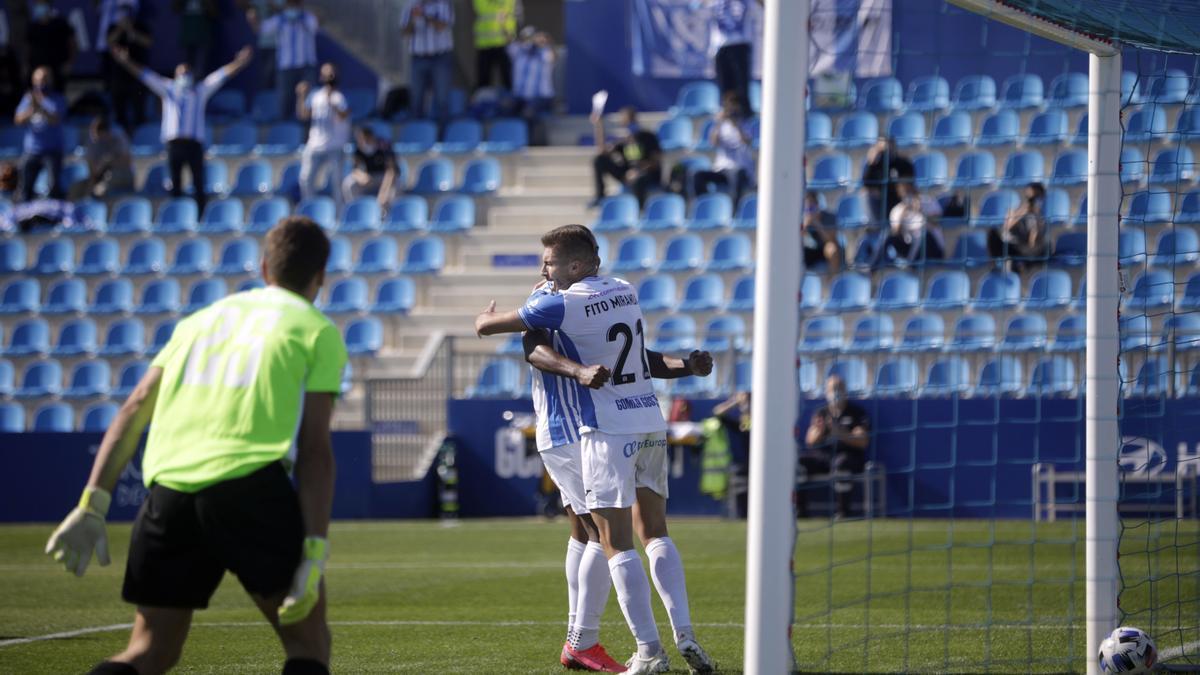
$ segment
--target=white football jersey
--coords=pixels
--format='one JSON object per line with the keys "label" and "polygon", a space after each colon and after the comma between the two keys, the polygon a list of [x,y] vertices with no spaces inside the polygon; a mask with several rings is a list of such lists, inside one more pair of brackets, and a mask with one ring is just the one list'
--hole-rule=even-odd
{"label": "white football jersey", "polygon": [[[611,370],[610,380],[599,390],[590,389],[572,380],[550,376],[533,378],[535,407],[539,405],[539,383],[547,416],[547,431],[552,447],[562,444],[554,441],[573,442],[571,432],[585,433],[596,430],[612,434],[632,434],[665,431],[667,427],[652,385],[645,349],[645,334],[648,329],[642,314],[635,289],[626,280],[594,275],[577,282],[565,291],[553,291],[548,284],[538,288],[518,313],[528,329],[550,331],[554,348],[566,357],[584,365],[604,365]],[[556,425],[555,410],[561,410],[561,421]],[[539,448],[541,444],[541,418],[539,414]],[[555,439],[556,426],[561,439]]]}

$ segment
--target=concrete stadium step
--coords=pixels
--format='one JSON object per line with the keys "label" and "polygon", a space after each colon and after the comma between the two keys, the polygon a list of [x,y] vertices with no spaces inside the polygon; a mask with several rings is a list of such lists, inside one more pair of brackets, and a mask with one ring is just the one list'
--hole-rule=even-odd
{"label": "concrete stadium step", "polygon": [[514,234],[520,234],[532,237],[535,245],[538,237],[547,230],[560,225],[572,223],[586,224],[595,219],[595,215],[583,208],[581,204],[574,208],[548,207],[544,208],[512,207],[493,209],[488,213],[488,228]]}
{"label": "concrete stadium step", "polygon": [[587,204],[591,199],[591,190],[585,185],[573,188],[553,189],[541,189],[534,191],[524,191],[513,188],[504,188],[497,195],[493,197],[489,205],[490,210],[512,207],[532,207],[570,209],[585,209]]}

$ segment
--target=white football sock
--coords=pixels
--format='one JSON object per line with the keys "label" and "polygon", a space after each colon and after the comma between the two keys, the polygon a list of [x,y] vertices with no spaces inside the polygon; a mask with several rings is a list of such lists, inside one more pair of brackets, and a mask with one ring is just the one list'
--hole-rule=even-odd
{"label": "white football sock", "polygon": [[603,546],[598,542],[589,542],[584,550],[578,571],[578,595],[575,618],[570,636],[571,647],[577,651],[587,649],[598,643],[600,621],[605,610],[612,585],[609,569]]}
{"label": "white football sock", "polygon": [[650,598],[650,585],[640,558],[633,549],[621,552],[609,559],[608,564],[619,602],[630,629],[638,644],[639,656],[653,656],[661,650],[659,636],[652,612]]}
{"label": "white football sock", "polygon": [[650,540],[645,548],[650,564],[650,570],[654,584],[670,618],[676,643],[685,638],[694,639],[691,623],[684,571],[680,555],[672,540],[668,537],[661,537]]}
{"label": "white football sock", "polygon": [[579,586],[578,582],[580,563],[586,547],[584,543],[569,537],[565,561],[565,575],[567,580],[568,594],[568,621],[567,626],[569,639],[571,628],[575,622]]}

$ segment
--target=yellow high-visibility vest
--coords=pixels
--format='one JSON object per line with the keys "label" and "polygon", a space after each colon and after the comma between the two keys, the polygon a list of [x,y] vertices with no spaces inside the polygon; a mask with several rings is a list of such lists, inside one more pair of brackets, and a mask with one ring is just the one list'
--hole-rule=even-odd
{"label": "yellow high-visibility vest", "polygon": [[[476,18],[474,23],[475,45],[477,49],[484,49],[505,46],[508,42],[508,36],[516,34],[516,0],[473,0]],[[501,12],[505,14],[504,22],[500,20]]]}

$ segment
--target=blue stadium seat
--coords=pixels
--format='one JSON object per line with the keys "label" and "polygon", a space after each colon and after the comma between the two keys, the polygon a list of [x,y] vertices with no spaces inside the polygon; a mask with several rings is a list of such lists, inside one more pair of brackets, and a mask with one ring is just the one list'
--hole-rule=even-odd
{"label": "blue stadium seat", "polygon": [[360,313],[366,309],[368,298],[368,290],[366,281],[360,277],[350,277],[336,281],[328,291],[328,300],[321,309],[329,314],[335,314]]}
{"label": "blue stadium seat", "polygon": [[616,272],[626,272],[648,270],[654,268],[657,263],[657,258],[654,239],[648,235],[641,234],[626,237],[618,242],[616,256],[611,268]]}
{"label": "blue stadium seat", "polygon": [[1162,186],[1169,190],[1176,190],[1181,183],[1192,183],[1195,177],[1195,160],[1192,151],[1184,144],[1159,151],[1150,166],[1149,184]]}
{"label": "blue stadium seat", "polygon": [[913,79],[909,84],[906,102],[906,110],[913,112],[927,113],[943,111],[950,106],[950,89],[947,80],[940,76],[921,76]]}
{"label": "blue stadium seat", "polygon": [[39,407],[35,412],[31,431],[45,433],[65,433],[74,431],[74,411],[70,405],[63,403],[48,403]]}
{"label": "blue stadium seat", "polygon": [[1045,348],[1047,341],[1047,326],[1045,315],[1040,313],[1020,313],[1010,317],[1007,322],[1004,337],[997,347],[998,351],[1039,351]]}
{"label": "blue stadium seat", "polygon": [[925,299],[922,303],[924,308],[941,310],[960,308],[966,306],[969,300],[970,290],[970,283],[966,273],[960,270],[947,270],[935,274],[927,283]]}
{"label": "blue stadium seat", "polygon": [[1003,84],[999,103],[1000,107],[1021,110],[1041,107],[1044,102],[1044,89],[1041,77],[1031,73],[1009,76]]}
{"label": "blue stadium seat", "polygon": [[273,88],[260,90],[256,92],[252,100],[251,109],[251,119],[257,123],[261,124],[268,123],[275,121],[278,117],[280,107],[277,96],[277,92]]}
{"label": "blue stadium seat", "polygon": [[1140,77],[1137,73],[1129,71],[1123,71],[1121,79],[1121,102],[1122,106],[1139,104],[1144,100],[1142,92]]}
{"label": "blue stadium seat", "polygon": [[144,352],[146,356],[152,357],[158,354],[168,343],[172,335],[177,322],[173,319],[165,319],[157,324],[152,333],[152,338],[150,344],[146,347]]}
{"label": "blue stadium seat", "polygon": [[871,314],[859,318],[854,325],[849,343],[844,349],[849,352],[872,352],[887,351],[893,349],[895,328],[892,318],[886,314]]}
{"label": "blue stadium seat", "polygon": [[1163,326],[1162,347],[1164,348],[1173,342],[1177,351],[1192,351],[1200,348],[1200,315],[1189,313],[1173,314],[1166,319]]}
{"label": "blue stadium seat", "polygon": [[225,280],[218,278],[210,278],[196,281],[189,290],[187,303],[183,308],[183,313],[190,314],[202,309],[226,296],[229,292]]}
{"label": "blue stadium seat", "polygon": [[926,375],[925,384],[920,390],[921,396],[943,396],[968,395],[971,390],[971,370],[966,360],[958,356],[952,356],[936,360],[930,364]]}
{"label": "blue stadium seat", "polygon": [[383,336],[383,330],[381,322],[375,317],[366,317],[353,320],[345,327],[345,342],[349,356],[371,356],[378,352],[382,346]]}
{"label": "blue stadium seat", "polygon": [[350,272],[352,265],[352,259],[351,255],[352,247],[348,238],[344,236],[331,237],[330,245],[330,252],[326,267],[327,274],[341,274]]}
{"label": "blue stadium seat", "polygon": [[736,216],[731,222],[732,229],[739,230],[755,230],[757,227],[757,194],[750,194],[743,197],[738,206]]}
{"label": "blue stadium seat", "polygon": [[857,102],[860,108],[870,113],[892,114],[902,110],[904,106],[904,90],[899,81],[893,77],[881,77],[869,80],[863,84]]}
{"label": "blue stadium seat", "polygon": [[354,272],[358,274],[379,274],[394,273],[399,269],[398,248],[396,239],[389,236],[379,236],[366,241],[360,251],[358,263],[354,266]]}
{"label": "blue stadium seat", "polygon": [[711,257],[706,267],[707,271],[717,271],[724,272],[748,270],[753,268],[752,245],[749,237],[743,234],[732,234],[719,237],[713,245]]}
{"label": "blue stadium seat", "polygon": [[40,286],[37,280],[28,277],[14,279],[8,282],[0,296],[0,315],[12,315],[36,313],[40,305]]}
{"label": "blue stadium seat", "polygon": [[880,135],[878,121],[874,113],[866,112],[855,112],[842,117],[834,143],[835,147],[843,149],[855,149],[869,147],[877,141]]}
{"label": "blue stadium seat", "polygon": [[252,203],[246,222],[245,232],[255,234],[264,234],[281,219],[288,215],[290,208],[286,199],[282,197],[268,197],[256,201]]}
{"label": "blue stadium seat", "polygon": [[1077,124],[1075,133],[1068,141],[1069,145],[1086,147],[1088,144],[1088,135],[1089,125],[1086,111],[1080,118]]}
{"label": "blue stadium seat", "polygon": [[1172,193],[1157,191],[1140,191],[1130,196],[1128,213],[1121,221],[1122,225],[1131,226],[1142,226],[1170,222],[1174,212],[1171,202]]}
{"label": "blue stadium seat", "polygon": [[913,275],[906,272],[893,272],[886,275],[880,282],[872,308],[877,311],[894,311],[912,308],[919,305],[920,281]]}
{"label": "blue stadium seat", "polygon": [[[82,313],[86,310],[86,283],[80,278],[69,278],[58,281],[47,290],[45,300],[42,304],[39,311],[44,315],[56,315]],[[7,299],[0,301],[0,313],[4,313]]]}
{"label": "blue stadium seat", "polygon": [[746,327],[744,319],[736,315],[721,315],[712,318],[707,323],[704,330],[704,336],[699,348],[703,350],[715,353],[727,352],[731,350],[741,351],[747,348],[746,337]]}
{"label": "blue stadium seat", "polygon": [[1128,395],[1136,397],[1163,397],[1168,395],[1171,375],[1173,374],[1170,368],[1163,360],[1156,358],[1150,358],[1145,360],[1139,368],[1138,372],[1132,383],[1128,384]]}
{"label": "blue stadium seat", "polygon": [[264,288],[265,285],[261,278],[255,277],[240,281],[235,288],[235,292],[242,292]]}
{"label": "blue stadium seat", "polygon": [[53,275],[66,273],[72,271],[74,267],[75,249],[73,242],[69,239],[54,239],[44,242],[39,250],[32,268],[27,271],[37,275]]}
{"label": "blue stadium seat", "polygon": [[205,111],[205,116],[214,122],[221,123],[230,120],[237,120],[243,118],[246,112],[246,102],[244,93],[238,89],[228,88],[216,92],[208,102]]}
{"label": "blue stadium seat", "polygon": [[367,118],[374,114],[376,105],[376,93],[374,89],[359,87],[350,87],[345,90],[345,94],[347,105],[350,110],[352,120],[357,122]]}
{"label": "blue stadium seat", "polygon": [[111,395],[116,398],[122,398],[126,397],[132,393],[137,384],[145,374],[149,367],[149,362],[144,360],[135,360],[124,365],[120,371],[117,380],[117,386],[113,388]]}
{"label": "blue stadium seat", "polygon": [[1132,292],[1125,302],[1125,310],[1144,311],[1171,307],[1174,302],[1174,280],[1171,272],[1164,270],[1149,270],[1139,275],[1135,280]]}
{"label": "blue stadium seat", "polygon": [[143,287],[141,303],[134,310],[134,314],[151,314],[174,313],[179,312],[181,305],[180,297],[181,293],[178,280],[173,278],[165,278],[151,281]]}
{"label": "blue stadium seat", "polygon": [[962,154],[958,159],[955,177],[951,183],[952,187],[961,188],[969,188],[987,186],[995,181],[996,162],[994,157],[989,151],[973,151]]}
{"label": "blue stadium seat", "polygon": [[954,111],[941,116],[935,121],[932,134],[929,139],[928,144],[932,147],[964,147],[971,143],[973,138],[972,123],[969,113],[961,111]]}
{"label": "blue stadium seat", "polygon": [[840,359],[831,364],[825,377],[840,376],[845,384],[848,396],[856,398],[866,396],[868,384],[867,366],[864,359],[852,357]]}
{"label": "blue stadium seat", "polygon": [[844,194],[839,200],[836,210],[838,227],[844,229],[853,229],[865,227],[871,223],[871,219],[868,208],[861,195],[854,193]]}
{"label": "blue stadium seat", "polygon": [[660,231],[676,229],[682,227],[685,219],[686,211],[686,203],[680,195],[669,193],[655,194],[647,201],[643,217],[638,221],[638,229],[645,231]]}
{"label": "blue stadium seat", "polygon": [[22,152],[25,129],[21,127],[7,125],[0,127],[0,158],[9,159],[17,158],[21,156]]}
{"label": "blue stadium seat", "polygon": [[1118,246],[1118,261],[1120,266],[1124,267],[1141,266],[1146,263],[1147,257],[1146,237],[1144,231],[1132,229],[1123,229],[1119,231]]}
{"label": "blue stadium seat", "polygon": [[985,118],[982,123],[980,133],[975,143],[979,147],[1005,146],[1015,144],[1020,136],[1020,120],[1018,115],[1015,111],[1007,109],[1001,109]]}
{"label": "blue stadium seat", "polygon": [[198,224],[198,214],[196,201],[187,197],[168,200],[159,208],[158,215],[153,229],[155,234],[183,234],[195,232]]}
{"label": "blue stadium seat", "polygon": [[337,232],[344,233],[378,232],[381,228],[381,214],[378,202],[374,197],[361,197],[348,204],[343,212],[342,218]]}
{"label": "blue stadium seat", "polygon": [[290,121],[273,123],[267,130],[262,142],[253,149],[256,154],[266,157],[281,157],[294,155],[300,150],[304,142],[304,129],[298,123]]}
{"label": "blue stadium seat", "polygon": [[806,186],[809,189],[819,191],[828,191],[848,187],[851,183],[851,161],[849,156],[843,153],[834,153],[820,157],[816,162],[811,177]]}
{"label": "blue stadium seat", "polygon": [[919,189],[927,190],[944,187],[949,182],[948,169],[948,162],[946,156],[937,150],[913,156],[913,161],[915,173],[915,183]]}
{"label": "blue stadium seat", "polygon": [[61,364],[55,360],[42,360],[31,364],[25,370],[21,381],[21,385],[14,393],[15,397],[21,399],[31,399],[57,395],[61,394],[63,376]]}
{"label": "blue stadium seat", "polygon": [[432,195],[450,191],[453,186],[453,166],[450,161],[444,158],[431,158],[423,161],[418,167],[416,179],[410,190],[413,194],[426,195]]}
{"label": "blue stadium seat", "polygon": [[873,391],[873,395],[877,397],[914,397],[917,391],[918,369],[916,362],[911,357],[899,357],[886,360],[878,367]]}
{"label": "blue stadium seat", "polygon": [[716,120],[711,118],[705,120],[701,127],[700,132],[696,135],[694,143],[691,149],[697,152],[711,152],[715,149],[711,142],[711,135],[716,125]]}
{"label": "blue stadium seat", "polygon": [[691,120],[683,117],[669,117],[660,123],[657,132],[660,147],[664,152],[668,152],[688,149],[693,145],[692,126]]}
{"label": "blue stadium seat", "polygon": [[64,231],[74,234],[89,233],[107,230],[108,224],[108,211],[106,203],[90,198],[86,198],[76,202],[78,218],[74,219],[70,227],[63,227]]}
{"label": "blue stadium seat", "polygon": [[[67,192],[76,183],[88,179],[88,168],[86,164],[79,162],[67,162],[61,167],[59,178],[59,188]],[[48,196],[50,191],[48,169],[44,169],[39,175],[35,191],[39,196]]]}
{"label": "blue stadium seat", "polygon": [[399,271],[408,274],[430,273],[435,274],[440,272],[445,264],[445,256],[444,245],[441,239],[437,237],[420,237],[410,242],[405,255],[404,261],[400,267]]}
{"label": "blue stadium seat", "polygon": [[239,233],[243,227],[244,215],[242,200],[235,198],[212,200],[207,205],[197,231],[204,234],[218,234]]}
{"label": "blue stadium seat", "polygon": [[604,198],[601,203],[598,217],[589,227],[595,232],[612,232],[632,229],[638,220],[638,203],[632,194],[622,194]]}
{"label": "blue stadium seat", "polygon": [[486,195],[495,193],[501,186],[501,168],[499,162],[493,157],[481,157],[469,161],[464,168],[462,182],[458,187],[458,192],[471,195]]}
{"label": "blue stadium seat", "polygon": [[1032,182],[1041,182],[1045,181],[1044,164],[1041,153],[1036,151],[1023,151],[1010,154],[1006,162],[1004,174],[1000,182],[1001,186],[1012,187],[1020,187]]}
{"label": "blue stadium seat", "polygon": [[971,268],[982,267],[992,264],[994,261],[987,247],[987,232],[982,230],[973,230],[962,233],[958,236],[952,251],[942,263],[952,267],[962,267]]}
{"label": "blue stadium seat", "polygon": [[437,140],[437,124],[428,120],[413,120],[403,125],[393,146],[393,150],[398,154],[422,154],[432,149]]}
{"label": "blue stadium seat", "polygon": [[0,402],[0,433],[20,433],[25,431],[25,415],[23,406],[17,403],[10,403]]}
{"label": "blue stadium seat", "polygon": [[176,247],[174,261],[167,271],[168,275],[182,275],[205,274],[212,270],[212,246],[209,239],[202,237],[183,241]]}
{"label": "blue stadium seat", "polygon": [[1086,333],[1086,322],[1084,316],[1079,314],[1067,314],[1059,318],[1053,339],[1046,348],[1048,352],[1081,352],[1085,349]]}
{"label": "blue stadium seat", "polygon": [[156,162],[149,167],[145,176],[140,192],[144,196],[152,198],[160,198],[168,195],[171,187],[169,175],[165,163],[161,162]]}
{"label": "blue stadium seat", "polygon": [[1055,158],[1052,172],[1048,181],[1050,185],[1068,186],[1081,185],[1087,183],[1087,175],[1088,159],[1086,151],[1075,150],[1062,153]]}
{"label": "blue stadium seat", "polygon": [[1069,193],[1059,188],[1052,188],[1047,191],[1043,208],[1043,214],[1047,224],[1051,226],[1064,225],[1069,225],[1073,220],[1071,199]]}
{"label": "blue stadium seat", "polygon": [[44,319],[32,318],[24,320],[13,327],[8,347],[3,353],[8,356],[31,356],[50,353],[50,328]]}
{"label": "blue stadium seat", "polygon": [[833,144],[833,124],[830,116],[825,113],[817,111],[810,111],[806,117],[806,147],[812,149],[827,148]]}
{"label": "blue stadium seat", "polygon": [[654,337],[646,347],[652,350],[662,352],[689,352],[696,348],[696,326],[694,318],[689,315],[678,315],[663,319],[656,326],[653,333]]}
{"label": "blue stadium seat", "polygon": [[449,234],[467,232],[475,226],[475,204],[471,197],[463,195],[450,195],[440,199],[435,206],[432,218],[429,223],[429,231]]}
{"label": "blue stadium seat", "polygon": [[500,118],[493,121],[489,127],[485,141],[480,148],[483,152],[493,155],[509,154],[524,150],[528,145],[528,128],[526,123],[523,119]]}
{"label": "blue stadium seat", "polygon": [[961,78],[956,85],[953,100],[953,107],[957,110],[971,111],[991,109],[996,105],[996,82],[988,75],[972,75]]}
{"label": "blue stadium seat", "polygon": [[1191,76],[1185,71],[1178,69],[1168,69],[1152,73],[1147,79],[1147,83],[1145,91],[1145,100],[1160,104],[1172,104],[1183,103],[1187,98],[1191,82]]}
{"label": "blue stadium seat", "polygon": [[107,279],[96,288],[93,303],[86,308],[87,313],[99,315],[124,314],[133,311],[133,286],[130,279]]}
{"label": "blue stadium seat", "polygon": [[1177,117],[1174,134],[1172,140],[1182,143],[1189,143],[1197,141],[1200,137],[1200,105],[1193,104],[1181,109]]}
{"label": "blue stadium seat", "polygon": [[148,157],[161,155],[163,151],[163,145],[161,139],[161,125],[156,123],[146,123],[136,128],[130,141],[130,152],[135,157]]}
{"label": "blue stadium seat", "polygon": [[406,195],[393,202],[388,209],[387,216],[382,225],[383,232],[396,233],[416,232],[428,229],[428,206],[425,199],[418,196]]}
{"label": "blue stadium seat", "polygon": [[1031,120],[1028,133],[1023,140],[1024,146],[1058,145],[1066,143],[1070,134],[1067,115],[1063,110],[1052,108],[1038,114]]}
{"label": "blue stadium seat", "polygon": [[118,404],[108,401],[103,401],[91,405],[83,411],[80,424],[79,431],[84,432],[105,432],[114,420],[118,411]]}
{"label": "blue stadium seat", "polygon": [[843,346],[843,335],[844,327],[841,318],[833,315],[817,315],[804,321],[803,337],[797,348],[799,352],[811,353],[840,350]]}
{"label": "blue stadium seat", "polygon": [[434,146],[440,153],[449,155],[454,154],[465,154],[474,152],[483,140],[483,129],[479,122],[473,119],[457,119],[450,122],[447,126],[442,137],[442,141]]}
{"label": "blue stadium seat", "polygon": [[676,236],[669,240],[666,245],[662,262],[658,268],[662,271],[670,271],[674,272],[695,270],[700,268],[704,260],[704,247],[703,242],[698,235],[690,234]]}
{"label": "blue stadium seat", "polygon": [[109,363],[105,360],[92,360],[77,364],[69,377],[69,384],[66,390],[62,394],[64,398],[79,399],[107,396],[111,389],[111,373]]}
{"label": "blue stadium seat", "polygon": [[23,240],[19,239],[9,239],[7,240],[0,240],[0,273],[20,272],[25,270],[26,266],[27,249]]}
{"label": "blue stadium seat", "polygon": [[1040,271],[1033,276],[1030,282],[1028,295],[1022,300],[1026,310],[1050,310],[1063,308],[1068,306],[1072,299],[1072,282],[1069,274],[1062,270],[1049,269]]}
{"label": "blue stadium seat", "polygon": [[323,196],[316,196],[304,200],[296,207],[295,214],[310,218],[327,231],[331,231],[335,228],[337,220],[336,216],[337,212],[336,205],[331,198]]}
{"label": "blue stadium seat", "polygon": [[115,205],[112,218],[109,223],[108,232],[115,234],[139,234],[150,231],[152,223],[152,212],[150,203],[147,199],[140,197],[130,197],[121,200]]}
{"label": "blue stadium seat", "polygon": [[1074,363],[1071,359],[1061,356],[1053,356],[1040,359],[1035,366],[1030,381],[1029,387],[1026,392],[1028,395],[1045,397],[1050,396],[1065,396],[1075,394],[1078,384]]}
{"label": "blue stadium seat", "polygon": [[[703,274],[690,278],[684,289],[683,297],[678,306],[678,311],[689,312],[696,312],[715,311],[723,305],[724,289],[724,283],[719,275],[711,274]],[[674,297],[674,283],[670,287],[672,302]]]}
{"label": "blue stadium seat", "polygon": [[234,197],[254,197],[266,195],[271,192],[272,185],[271,180],[271,169],[269,164],[262,160],[250,160],[242,163],[239,167],[230,194]]}
{"label": "blue stadium seat", "polygon": [[832,280],[829,300],[825,303],[824,310],[833,312],[850,311],[858,311],[864,309],[871,303],[871,286],[869,278],[856,272],[844,272]]}
{"label": "blue stadium seat", "polygon": [[1156,105],[1151,105],[1132,112],[1125,121],[1124,142],[1129,143],[1143,143],[1155,140],[1163,140],[1168,134],[1168,123],[1165,109]]}
{"label": "blue stadium seat", "polygon": [[[257,128],[254,124],[246,122],[237,122],[222,129],[216,136],[216,142],[208,149],[213,156],[242,156],[249,155],[256,148],[258,133]],[[231,93],[236,90],[226,90],[218,94]]]}
{"label": "blue stadium seat", "polygon": [[518,362],[512,359],[489,359],[481,370],[475,385],[467,389],[466,398],[485,399],[519,398],[522,394],[521,381],[522,369]]}
{"label": "blue stadium seat", "polygon": [[1001,356],[987,362],[980,372],[975,394],[987,396],[1015,396],[1021,393],[1024,381],[1021,364],[1017,359],[1011,356]]}
{"label": "blue stadium seat", "polygon": [[1164,232],[1158,237],[1155,254],[1149,259],[1149,264],[1153,267],[1168,268],[1190,266],[1200,261],[1200,239],[1194,229],[1183,226],[1179,226],[1173,229]]}
{"label": "blue stadium seat", "polygon": [[1067,72],[1056,76],[1051,82],[1046,98],[1047,105],[1052,108],[1073,108],[1086,107],[1088,103],[1089,88],[1088,75],[1080,72]]}
{"label": "blue stadium seat", "polygon": [[668,274],[653,274],[645,277],[638,285],[638,296],[640,306],[643,312],[659,312],[672,310],[676,308],[676,286],[674,278]]}
{"label": "blue stadium seat", "polygon": [[1127,352],[1146,348],[1156,344],[1158,336],[1152,329],[1151,318],[1143,314],[1128,316],[1122,316],[1119,322],[1119,331],[1121,342],[1121,350]]}
{"label": "blue stadium seat", "polygon": [[369,308],[370,313],[407,314],[415,304],[415,287],[411,279],[404,277],[397,277],[384,280],[378,286],[376,290],[376,298]]}
{"label": "blue stadium seat", "polygon": [[730,196],[721,192],[699,195],[694,203],[691,217],[685,223],[686,230],[701,231],[721,229],[728,227],[732,217],[733,206]]}
{"label": "blue stadium seat", "polygon": [[1021,282],[1019,274],[1011,272],[993,271],[988,273],[981,279],[976,296],[971,303],[972,308],[979,310],[991,310],[1012,308],[1019,304],[1021,293]]}
{"label": "blue stadium seat", "polygon": [[715,114],[720,106],[720,93],[716,84],[710,81],[696,81],[685,83],[679,90],[675,105],[670,109],[671,114],[689,117],[701,117]]}
{"label": "blue stadium seat", "polygon": [[817,310],[823,305],[824,301],[823,284],[822,275],[810,271],[805,274],[801,281],[799,308],[803,311],[808,310]]}
{"label": "blue stadium seat", "polygon": [[1055,242],[1054,251],[1050,260],[1055,264],[1061,266],[1077,267],[1081,266],[1086,262],[1087,248],[1087,237],[1086,232],[1066,232],[1059,235]]}
{"label": "blue stadium seat", "polygon": [[719,390],[717,369],[715,365],[713,371],[707,376],[688,376],[671,380],[669,386],[670,396],[677,398],[708,398],[718,395]]}
{"label": "blue stadium seat", "polygon": [[997,189],[983,196],[978,215],[972,219],[972,225],[979,227],[996,227],[1002,225],[1005,221],[1009,212],[1020,205],[1021,199],[1017,192],[1011,189]]}
{"label": "blue stadium seat", "polygon": [[962,315],[956,320],[951,341],[948,347],[949,351],[991,351],[996,343],[996,327],[995,320],[991,314],[983,313]]}
{"label": "blue stadium seat", "polygon": [[735,312],[752,312],[754,307],[755,284],[753,274],[740,277],[734,282],[729,301],[725,307],[726,311]]}
{"label": "blue stadium seat", "polygon": [[80,318],[67,321],[60,327],[58,340],[51,351],[51,355],[57,357],[69,357],[95,354],[98,349],[97,330],[96,322],[89,318]]}

